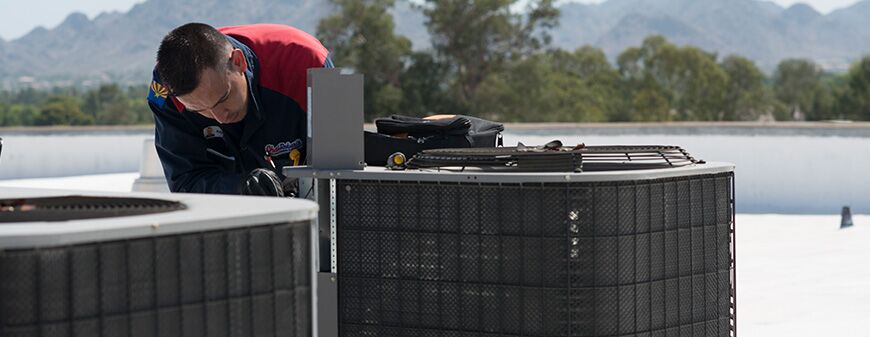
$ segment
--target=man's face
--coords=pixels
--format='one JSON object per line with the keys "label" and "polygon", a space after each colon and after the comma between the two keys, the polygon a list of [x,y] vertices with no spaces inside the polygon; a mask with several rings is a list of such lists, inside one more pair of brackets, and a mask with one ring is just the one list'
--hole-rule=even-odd
{"label": "man's face", "polygon": [[234,49],[230,55],[228,65],[216,67],[219,69],[208,68],[201,73],[198,87],[190,93],[176,98],[189,110],[217,121],[222,124],[230,124],[242,121],[247,113],[248,94],[247,81],[244,74],[247,67],[246,61],[240,50]]}

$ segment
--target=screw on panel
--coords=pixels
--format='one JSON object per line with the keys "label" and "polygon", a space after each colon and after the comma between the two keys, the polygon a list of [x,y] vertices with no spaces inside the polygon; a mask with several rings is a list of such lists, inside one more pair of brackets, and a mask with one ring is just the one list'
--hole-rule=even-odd
{"label": "screw on panel", "polygon": [[571,223],[573,224],[570,224],[569,229],[572,233],[579,233],[579,225],[575,223]]}
{"label": "screw on panel", "polygon": [[577,221],[579,218],[579,211],[575,210],[571,210],[568,216],[571,221]]}

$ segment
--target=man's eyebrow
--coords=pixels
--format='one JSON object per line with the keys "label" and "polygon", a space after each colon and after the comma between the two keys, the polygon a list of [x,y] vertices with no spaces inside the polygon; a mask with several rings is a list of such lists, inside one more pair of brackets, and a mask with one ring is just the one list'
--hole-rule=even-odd
{"label": "man's eyebrow", "polygon": [[198,110],[195,110],[187,109],[191,112],[195,112],[197,113],[206,110],[212,109],[229,98],[230,90],[231,92],[231,87],[228,87],[228,89],[226,92],[212,107]]}

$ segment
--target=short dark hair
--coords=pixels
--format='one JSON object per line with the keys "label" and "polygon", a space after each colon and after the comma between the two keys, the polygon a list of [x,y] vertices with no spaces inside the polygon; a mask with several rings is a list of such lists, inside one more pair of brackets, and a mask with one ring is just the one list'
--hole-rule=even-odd
{"label": "short dark hair", "polygon": [[163,38],[157,53],[157,71],[163,85],[167,87],[174,96],[184,95],[193,91],[199,84],[199,80],[202,73],[206,68],[223,69],[218,67],[225,59],[225,52],[229,46],[229,42],[224,35],[211,26],[201,23],[189,23],[174,29]]}

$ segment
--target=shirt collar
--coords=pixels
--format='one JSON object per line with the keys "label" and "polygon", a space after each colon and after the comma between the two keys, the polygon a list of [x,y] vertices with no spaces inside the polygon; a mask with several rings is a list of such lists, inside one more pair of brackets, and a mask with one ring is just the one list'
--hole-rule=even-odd
{"label": "shirt collar", "polygon": [[246,58],[248,64],[248,68],[245,73],[248,84],[249,98],[248,111],[244,119],[244,127],[240,143],[244,149],[258,129],[262,126],[265,120],[265,116],[263,115],[258,82],[259,77],[259,63],[257,57],[249,47],[232,37],[227,36],[228,41],[236,48],[242,50]]}
{"label": "shirt collar", "polygon": [[226,36],[227,39],[233,47],[241,50],[245,56],[248,66],[245,74],[248,85],[249,97],[248,112],[245,119],[247,121],[253,118],[261,119],[259,87],[259,65],[258,58],[250,48],[236,39],[230,36]]}

